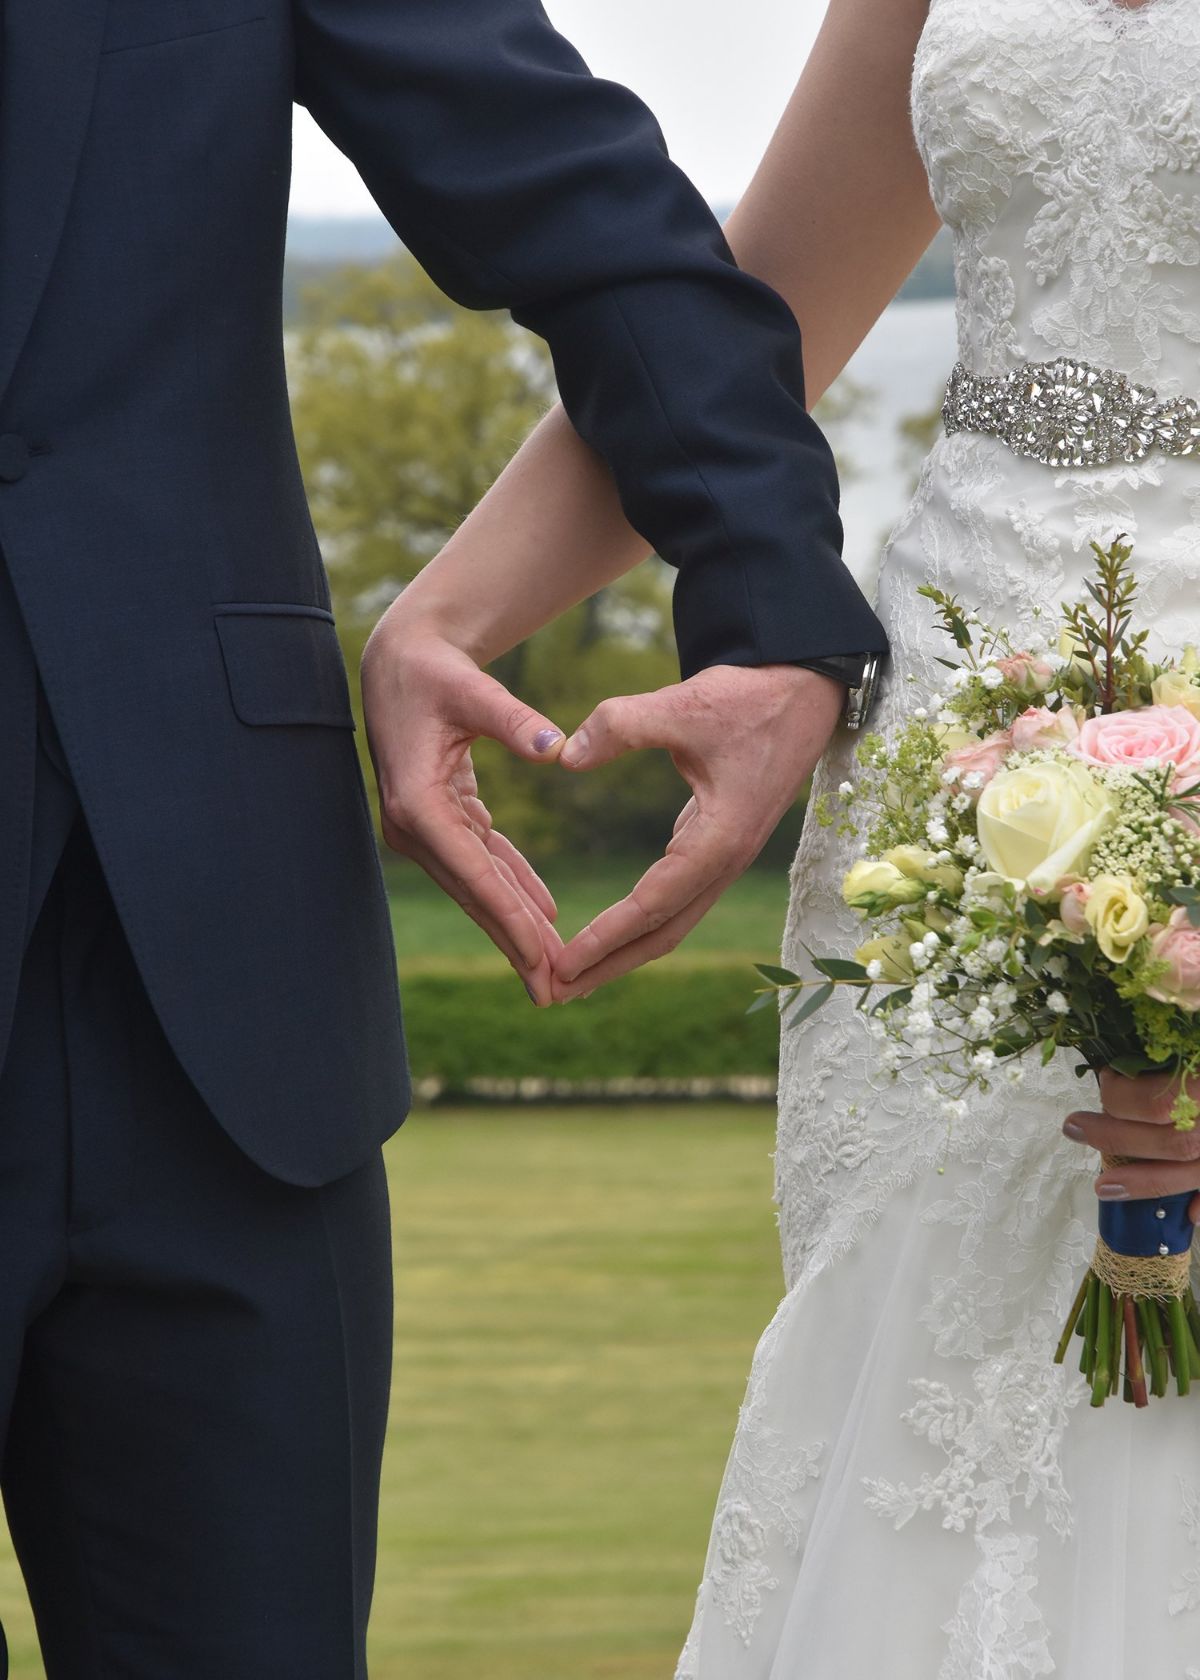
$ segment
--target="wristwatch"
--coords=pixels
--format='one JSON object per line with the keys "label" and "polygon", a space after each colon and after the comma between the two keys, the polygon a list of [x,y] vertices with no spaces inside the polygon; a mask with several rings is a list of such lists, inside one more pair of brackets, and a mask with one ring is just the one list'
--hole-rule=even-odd
{"label": "wristwatch", "polygon": [[794,661],[796,665],[812,670],[841,682],[847,687],[847,693],[843,721],[848,729],[857,730],[864,726],[875,701],[883,660],[879,653],[833,655]]}

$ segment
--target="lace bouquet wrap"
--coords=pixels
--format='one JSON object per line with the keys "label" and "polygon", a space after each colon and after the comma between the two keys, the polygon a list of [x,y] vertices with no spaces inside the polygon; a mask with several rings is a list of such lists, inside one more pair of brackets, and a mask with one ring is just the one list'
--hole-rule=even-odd
{"label": "lace bouquet wrap", "polygon": [[[1087,593],[1022,646],[940,589],[921,587],[953,644],[944,692],[913,712],[889,739],[869,735],[858,749],[862,775],[815,809],[816,820],[859,837],[864,851],[844,878],[843,895],[873,934],[852,956],[810,954],[814,976],[760,964],[767,986],[752,1008],[781,995],[785,1025],[809,1019],[840,987],[855,990],[887,1070],[919,1065],[950,1126],[965,1116],[970,1092],[1021,1080],[1025,1058],[1074,1051],[1080,1075],[1106,1068],[1161,1077],[1164,1123],[1191,1134],[1200,1111],[1190,1083],[1200,1072],[1200,656],[1190,647],[1166,663],[1153,663],[1133,619],[1137,590],[1130,549],[1120,538],[1107,551],[1093,544],[1097,567]],[[1075,1335],[1082,1341],[1079,1363],[1097,1406],[1119,1392],[1137,1406],[1200,1378],[1200,1314],[1188,1280],[1192,1233],[1188,1193],[1099,1205],[1099,1240],[1054,1357],[1062,1363]],[[1179,1155],[1200,1153],[1181,1138]]]}

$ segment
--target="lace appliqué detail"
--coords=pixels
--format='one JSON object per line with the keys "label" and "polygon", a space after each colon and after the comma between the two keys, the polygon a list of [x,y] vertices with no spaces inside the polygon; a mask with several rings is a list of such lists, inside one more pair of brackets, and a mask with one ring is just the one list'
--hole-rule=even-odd
{"label": "lace appliqu\u00e9 detail", "polygon": [[780,1543],[792,1557],[799,1555],[808,1525],[802,1494],[819,1476],[826,1443],[817,1440],[803,1444],[784,1434],[771,1418],[770,1370],[790,1307],[786,1299],[757,1347],[734,1444],[715,1515],[703,1593],[737,1639],[748,1646],[762,1610],[765,1595],[781,1585],[770,1556],[773,1546]]}
{"label": "lace appliqu\u00e9 detail", "polygon": [[980,1536],[979,1540],[980,1564],[962,1594],[954,1615],[941,1629],[950,1637],[947,1653],[936,1680],[1017,1680],[1018,1676],[1040,1676],[1056,1671],[1049,1649],[1048,1629],[1034,1596],[1038,1542],[1032,1535]]}
{"label": "lace appliqu\u00e9 detail", "polygon": [[1200,1491],[1194,1483],[1180,1477],[1179,1484],[1182,1503],[1181,1518],[1189,1543],[1197,1551],[1197,1562],[1172,1580],[1168,1602],[1168,1613],[1173,1616],[1200,1609]]}
{"label": "lace appliqu\u00e9 detail", "polygon": [[[1200,263],[1200,199],[1192,171],[1200,145],[1200,109],[1192,76],[1197,35],[1194,7],[1175,8],[1165,27],[1160,16],[1119,15],[1113,0],[1087,6],[1072,0],[1013,0],[987,13],[973,0],[934,0],[917,55],[913,85],[914,126],[939,211],[955,236],[961,358],[977,373],[999,373],[1023,359],[1062,354],[1116,366],[1137,379],[1148,379],[1162,367],[1166,340],[1200,343],[1200,316],[1182,272]],[[1026,227],[1019,269],[1006,214],[1019,186],[1040,201]],[[1168,29],[1146,44],[1148,27]]]}

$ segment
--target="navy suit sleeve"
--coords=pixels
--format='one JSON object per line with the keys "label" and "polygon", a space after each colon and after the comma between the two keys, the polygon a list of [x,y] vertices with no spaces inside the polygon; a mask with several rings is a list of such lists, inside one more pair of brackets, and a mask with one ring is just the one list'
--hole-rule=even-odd
{"label": "navy suit sleeve", "polygon": [[717,663],[751,665],[887,648],[883,631],[842,562],[836,474],[827,442],[805,410],[799,330],[786,304],[773,291],[737,268],[717,224],[699,194],[670,160],[654,117],[628,90],[593,76],[535,0],[295,0],[298,98],[358,170],[401,239],[448,295],[473,308],[505,308],[550,345],[564,405],[575,427],[610,465],[629,521],[679,571],[673,607],[683,675]]}

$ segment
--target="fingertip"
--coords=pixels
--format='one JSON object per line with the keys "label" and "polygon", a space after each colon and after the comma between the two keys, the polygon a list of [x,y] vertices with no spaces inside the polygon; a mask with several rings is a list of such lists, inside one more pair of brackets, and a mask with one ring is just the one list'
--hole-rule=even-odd
{"label": "fingertip", "polygon": [[531,745],[535,756],[543,760],[552,761],[559,756],[559,751],[563,746],[565,739],[563,732],[552,725],[546,725],[538,730],[533,737]]}
{"label": "fingertip", "polygon": [[585,759],[590,745],[590,740],[587,730],[581,727],[570,737],[565,742],[559,755],[559,763],[568,768],[579,768]]}

